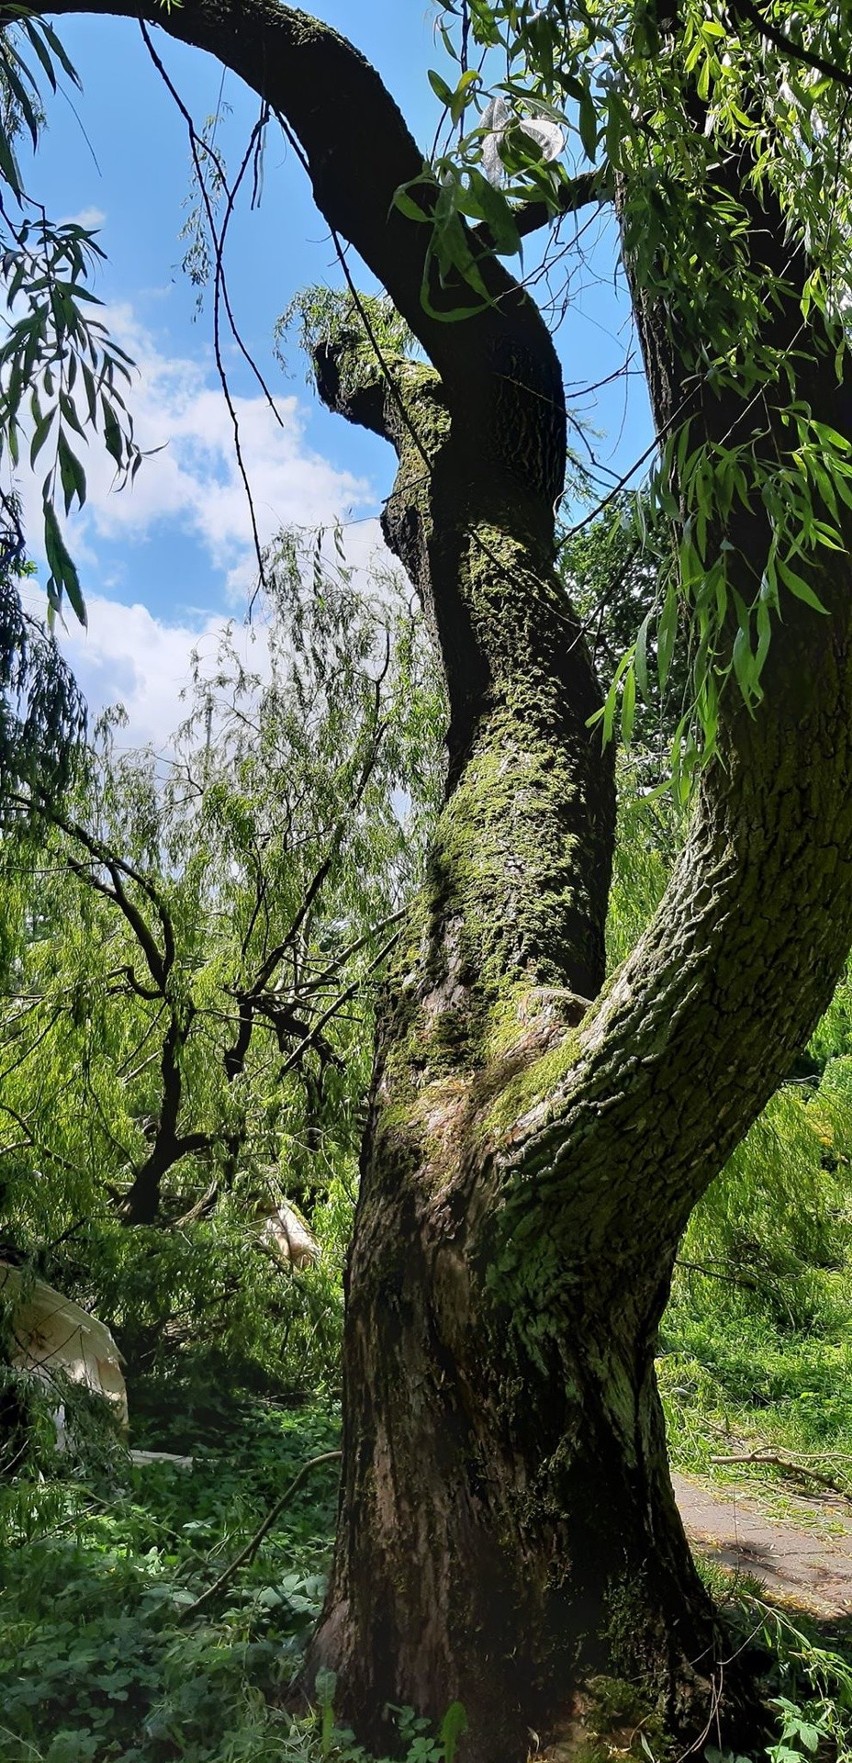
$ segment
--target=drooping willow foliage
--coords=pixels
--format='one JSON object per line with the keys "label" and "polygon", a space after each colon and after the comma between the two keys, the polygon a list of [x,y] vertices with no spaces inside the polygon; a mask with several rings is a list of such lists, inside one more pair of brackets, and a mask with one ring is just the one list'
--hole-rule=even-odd
{"label": "drooping willow foliage", "polygon": [[35,783],[52,793],[60,791],[69,781],[86,727],[85,704],[54,637],[22,604],[21,587],[26,578],[26,566],[21,564],[18,536],[7,527],[0,529],[0,805],[7,799],[10,790],[23,782]]}
{"label": "drooping willow foliage", "polygon": [[[852,449],[848,437],[814,418],[808,400],[808,375],[818,357],[833,351],[838,372],[847,347],[852,265],[850,120],[852,116],[852,28],[848,9],[822,1],[687,0],[674,7],[647,0],[548,0],[454,0],[441,6],[441,35],[456,77],[429,76],[445,107],[445,128],[436,163],[443,190],[433,245],[439,269],[459,260],[460,217],[479,223],[502,253],[517,253],[529,227],[592,202],[614,202],[637,299],[654,302],[697,386],[742,401],[736,430],[708,443],[685,401],[660,439],[650,483],[651,505],[679,525],[679,541],[638,632],[626,647],[603,717],[609,729],[620,705],[625,732],[632,726],[637,694],[647,697],[650,651],[663,688],[686,628],[692,686],[676,731],[675,758],[683,773],[714,751],[720,694],[729,678],[751,710],[760,703],[762,673],[772,636],[790,595],[823,612],[806,567],[844,548],[840,522],[852,503]],[[765,512],[770,539],[749,595],[728,581],[736,510]],[[774,344],[770,317],[789,292],[791,265],[804,248],[810,266],[800,291],[801,325],[794,348]],[[560,125],[567,148],[560,156],[541,149],[531,117]],[[770,267],[752,242],[768,228],[774,235]],[[768,397],[783,406],[784,444],[769,417]],[[493,131],[494,100],[501,104],[501,129]]]}

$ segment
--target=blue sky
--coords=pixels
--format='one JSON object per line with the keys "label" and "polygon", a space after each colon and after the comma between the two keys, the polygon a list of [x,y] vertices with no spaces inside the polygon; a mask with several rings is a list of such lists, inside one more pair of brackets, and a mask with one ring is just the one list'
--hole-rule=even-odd
{"label": "blue sky", "polygon": [[[89,504],[70,533],[89,609],[88,634],[69,628],[66,645],[93,707],[124,697],[135,736],[162,744],[179,716],[178,693],[193,643],[214,646],[223,618],[243,615],[252,575],[248,512],[230,448],[230,423],[214,371],[209,300],[197,315],[195,292],[179,267],[191,166],[185,124],[151,63],[137,26],[118,19],[61,20],[61,35],[85,88],[50,102],[49,123],[29,185],[53,217],[96,223],[107,258],[95,284],[115,332],[141,370],[129,394],[142,445],[162,449],[143,465],[132,491],[114,493],[108,461],[88,456]],[[297,163],[272,135],[265,153],[262,203],[253,214],[244,203],[231,228],[226,273],[242,337],[270,382],[281,417],[277,425],[233,347],[227,357],[263,538],[290,522],[312,525],[343,519],[353,560],[364,565],[379,541],[376,517],[392,480],[393,460],[385,444],[329,415],[312,399],[296,352],[289,379],[271,354],[274,321],[298,289],[310,282],[339,282],[333,249]],[[428,0],[326,0],[320,15],[350,36],[378,68],[424,148],[430,145],[439,114],[425,71],[442,63]],[[574,271],[569,312],[557,332],[568,390],[601,379],[619,366],[629,340],[626,301],[614,283],[612,239],[602,227],[592,266]],[[197,125],[219,108],[216,142],[231,170],[238,164],[258,109],[255,98],[212,59],[173,43],[159,30],[156,46]],[[649,442],[650,430],[640,375],[581,402],[600,458],[615,473],[626,469]]]}

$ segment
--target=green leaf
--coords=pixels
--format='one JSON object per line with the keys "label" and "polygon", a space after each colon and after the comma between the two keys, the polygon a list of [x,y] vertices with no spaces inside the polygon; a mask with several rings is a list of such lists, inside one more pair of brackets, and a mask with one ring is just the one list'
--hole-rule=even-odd
{"label": "green leaf", "polygon": [[54,605],[59,607],[63,593],[67,594],[70,603],[80,623],[85,627],[87,623],[87,614],[76,568],[64,542],[52,503],[45,498],[43,505],[45,548],[51,575],[48,585],[48,595]]}
{"label": "green leaf", "polygon": [[454,1763],[455,1756],[459,1739],[469,1731],[466,1711],[463,1703],[457,1700],[449,1704],[440,1726],[439,1735],[444,1757],[444,1763]]}
{"label": "green leaf", "polygon": [[744,702],[750,707],[754,701],[757,689],[756,669],[747,630],[741,627],[737,631],[733,647],[733,664],[735,676]]}
{"label": "green leaf", "polygon": [[69,58],[55,31],[51,25],[42,20],[38,22],[48,45],[53,54],[59,62],[63,70],[76,86],[82,92],[82,82],[75,68]]}
{"label": "green leaf", "polygon": [[852,442],[830,425],[814,420],[811,427],[823,445],[842,453],[852,453]]}
{"label": "green leaf", "polygon": [[644,618],[637,634],[634,659],[634,665],[637,683],[640,693],[645,700],[649,701],[651,697],[647,663],[647,645],[650,626],[654,615],[652,610]]}
{"label": "green leaf", "polygon": [[496,252],[501,255],[515,255],[521,250],[521,240],[511,207],[503,192],[494,187],[476,168],[472,168],[470,174],[470,186],[480,207],[482,215],[492,235]]}
{"label": "green leaf", "polygon": [[57,81],[52,59],[42,39],[36,21],[23,20],[23,28],[40,62],[52,89],[55,93],[57,87]]}
{"label": "green leaf", "polygon": [[408,193],[410,189],[416,188],[423,180],[416,180],[414,184],[403,185],[395,190],[393,200],[393,206],[407,218],[421,223],[433,219],[432,215],[418,205]]}
{"label": "green leaf", "polygon": [[437,97],[446,108],[451,109],[453,101],[453,92],[445,80],[435,70],[429,69],[427,75],[430,86]]}
{"label": "green leaf", "polygon": [[816,611],[825,615],[829,615],[827,609],[807,582],[785,562],[780,558],[776,559],[778,573],[784,583],[795,596]]}
{"label": "green leaf", "polygon": [[47,439],[56,414],[55,407],[51,407],[35,425],[30,448],[30,465],[33,467]]}
{"label": "green leaf", "polygon": [[19,173],[12,148],[5,130],[0,127],[0,172],[16,196],[20,196],[22,192]]}
{"label": "green leaf", "polygon": [[758,641],[755,659],[757,676],[761,675],[770,644],[772,627],[769,607],[765,599],[758,599],[755,616]]}
{"label": "green leaf", "polygon": [[451,99],[450,106],[451,120],[456,124],[463,114],[468,102],[471,89],[480,78],[479,71],[474,68],[469,68],[462,76]]}
{"label": "green leaf", "polygon": [[106,396],[102,394],[101,400],[103,423],[103,431],[104,441],[107,451],[120,470],[124,463],[124,447],[121,427],[115,409]]}
{"label": "green leaf", "polygon": [[85,362],[81,362],[84,387],[86,395],[88,416],[90,423],[94,426],[97,421],[97,389],[94,376],[90,368]]}
{"label": "green leaf", "polygon": [[64,431],[60,429],[58,443],[58,456],[61,479],[65,503],[65,513],[69,514],[73,498],[77,497],[79,507],[83,507],[86,497],[86,482],[85,473],[81,462],[71,449]]}
{"label": "green leaf", "polygon": [[63,419],[79,434],[85,438],[83,429],[75,406],[73,401],[66,392],[60,392],[59,404]]}
{"label": "green leaf", "polygon": [[621,726],[622,738],[625,745],[629,745],[632,737],[635,716],[636,694],[636,683],[635,670],[632,666],[625,672],[621,706]]}
{"label": "green leaf", "polygon": [[664,692],[669,673],[677,630],[678,606],[674,584],[669,582],[663,606],[657,626],[657,667],[660,687]]}
{"label": "green leaf", "polygon": [[585,152],[590,161],[595,161],[598,137],[598,117],[596,108],[593,100],[588,92],[584,92],[578,107],[578,124],[581,141]]}
{"label": "green leaf", "polygon": [[18,76],[19,68],[35,89],[35,81],[21,58],[13,53],[5,58],[3,64],[3,74],[8,82],[30,134],[34,151],[38,144],[38,119],[30,97]]}

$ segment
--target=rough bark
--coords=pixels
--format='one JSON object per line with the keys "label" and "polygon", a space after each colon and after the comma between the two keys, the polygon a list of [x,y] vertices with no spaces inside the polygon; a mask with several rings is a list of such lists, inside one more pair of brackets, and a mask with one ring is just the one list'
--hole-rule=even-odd
{"label": "rough bark", "polygon": [[[393,189],[421,173],[421,158],[377,77],[345,42],[312,19],[261,0],[227,6],[192,0],[166,14],[127,1],[99,8],[67,0],[51,10],[107,10],[157,18],[167,31],[216,53],[285,114],[304,148],[319,208],[379,276],[429,356],[432,369],[391,362],[389,379],[346,375],[346,347],[317,358],[319,385],[332,406],[388,435],[400,459],[385,530],[427,603],[444,660],[451,709],[449,794],[384,1008],[347,1289],[344,1469],[335,1567],[311,1660],[337,1669],[340,1701],[368,1740],[381,1737],[385,1703],[410,1703],[437,1719],[456,1697],[468,1710],[470,1763],[518,1763],[535,1733],[555,1747],[577,1731],[595,1678],[626,1679],[649,1707],[696,1738],[723,1684],[725,1651],[694,1573],[671,1493],[652,1355],[677,1243],[690,1211],[790,1064],[828,1000],[852,934],[850,754],[852,579],[847,554],[813,578],[830,618],[791,602],[774,636],[760,714],[752,720],[728,693],[718,757],[702,780],[688,842],[653,925],[604,989],[602,931],[612,834],[610,766],[585,726],[597,692],[572,613],[553,574],[553,506],[564,464],[564,405],[554,350],[530,302],[483,249],[492,306],[454,326],[431,319],[421,305],[426,230],[393,209]],[[676,408],[692,365],[665,309],[636,300],[659,420]],[[836,386],[828,355],[807,370],[812,413],[846,432],[849,388]],[[766,553],[765,525],[744,513],[731,537],[749,573]],[[794,291],[767,320],[792,336],[801,321]],[[708,433],[723,433],[731,412],[695,393]],[[757,229],[753,250],[773,249],[771,223]],[[444,290],[449,307],[470,299],[463,286]]]}

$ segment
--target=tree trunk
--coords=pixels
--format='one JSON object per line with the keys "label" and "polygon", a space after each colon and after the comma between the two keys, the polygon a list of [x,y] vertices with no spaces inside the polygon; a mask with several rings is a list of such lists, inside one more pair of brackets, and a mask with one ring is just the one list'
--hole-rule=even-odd
{"label": "tree trunk", "polygon": [[[530,1727],[552,1745],[596,1718],[588,1703],[600,1675],[632,1684],[632,1695],[605,1685],[602,1702],[623,1707],[629,1726],[650,1713],[694,1741],[725,1685],[727,1717],[741,1713],[726,1649],[696,1578],[671,1493],[652,1355],[678,1241],[692,1206],[770,1093],[826,1002],[849,941],[849,857],[852,815],[832,762],[849,771],[846,733],[835,756],[820,744],[820,709],[788,685],[800,732],[781,740],[769,717],[742,732],[756,743],[753,764],[739,763],[724,802],[713,801],[708,778],[692,836],[661,912],[637,951],[578,1028],[574,997],[557,989],[511,986],[475,1059],[449,1067],[430,1056],[441,1006],[402,968],[388,1001],[348,1279],[345,1357],[345,1465],[336,1556],[326,1612],[310,1663],[333,1665],[357,1727],[378,1745],[384,1703],[410,1703],[439,1721],[452,1699],[463,1701],[472,1728],[467,1755],[493,1763],[523,1757]],[[822,677],[851,704],[847,641],[841,678]],[[768,779],[777,778],[782,804],[767,801]],[[820,827],[807,864],[802,845]]]}
{"label": "tree trunk", "polygon": [[[430,231],[394,207],[394,190],[422,175],[422,159],[374,71],[325,25],[267,0],[91,5],[62,0],[50,10],[111,10],[156,18],[166,31],[216,53],[286,116],[301,144],[319,207],[382,281],[433,365],[382,359],[347,327],[315,352],[319,388],[333,407],[389,436],[400,459],[384,530],[424,598],[441,651],[451,707],[449,788],[428,868],[385,998],[347,1288],[343,1478],[335,1563],[309,1669],[330,1665],[340,1678],[336,1705],[369,1741],[382,1742],[386,1703],[411,1705],[438,1721],[456,1698],[468,1713],[465,1763],[518,1763],[538,1740],[556,1749],[595,1723],[594,1694],[628,1730],[655,1717],[699,1747],[732,1676],[673,1503],[652,1356],[678,1241],[692,1208],[784,1074],[828,1000],[852,938],[852,573],[847,553],[799,562],[831,616],[790,600],[775,628],[757,717],[725,692],[717,753],[699,788],[690,836],[655,920],[623,966],[604,987],[603,935],[613,831],[612,762],[587,724],[599,698],[575,617],[554,572],[553,507],[563,485],[566,416],[558,362],[536,308],[483,247],[478,265],[492,298],[485,310],[460,277],[430,292],[469,317],[448,324],[422,305]],[[754,401],[714,399],[695,378],[694,339],[637,286],[637,308],[659,424],[685,405],[708,437],[725,436]],[[797,368],[813,416],[847,433],[849,385],[836,386],[831,353],[795,351],[803,319],[793,276],[766,319],[768,343]],[[750,603],[768,548],[766,520],[744,509],[730,525],[733,580]],[[752,261],[784,251],[774,214],[758,212]],[[784,446],[771,382],[760,393]]]}
{"label": "tree trunk", "polygon": [[[501,1265],[490,1209],[498,1200],[493,1165],[482,1148],[466,1157],[460,1192],[433,1148],[417,1168],[399,1133],[375,1122],[349,1273],[345,1373],[345,1474],[337,1555],[324,1622],[314,1644],[311,1664],[330,1663],[339,1674],[347,1709],[376,1749],[387,1738],[385,1704],[409,1703],[439,1723],[450,1701],[462,1701],[471,1731],[465,1754],[497,1763],[594,1725],[594,1702],[631,1730],[654,1712],[669,1731],[695,1722],[695,1687],[701,1681],[700,1723],[707,1711],[706,1680],[721,1656],[709,1601],[697,1578],[673,1500],[652,1357],[656,1325],[667,1291],[667,1267],[647,1268],[648,1286],[601,1302],[593,1260],[560,1269],[557,1256],[530,1268],[532,1291],[523,1291],[525,1268]],[[451,1116],[429,1130],[457,1141],[460,1122]],[[543,1027],[531,1034],[525,1057],[555,1037]]]}
{"label": "tree trunk", "polygon": [[[687,845],[654,924],[605,990],[588,928],[601,899],[577,892],[608,870],[609,786],[587,720],[594,693],[584,685],[581,639],[554,631],[545,539],[530,547],[526,503],[454,453],[459,420],[483,432],[483,410],[457,415],[446,391],[391,367],[416,429],[435,437],[428,491],[390,402],[364,410],[364,362],[354,396],[319,371],[327,402],[393,438],[402,461],[384,530],[434,612],[451,694],[450,794],[433,845],[428,886],[386,999],[347,1289],[344,1473],[334,1571],[308,1667],[332,1666],[357,1729],[377,1747],[387,1742],[387,1708],[409,1703],[436,1721],[459,1699],[471,1725],[465,1754],[484,1763],[512,1763],[540,1740],[553,1754],[603,1724],[680,1733],[690,1745],[722,1730],[740,1746],[754,1735],[755,1704],[744,1663],[735,1663],[696,1574],[672,1494],[653,1356],[678,1243],[692,1208],[780,1080],[828,1001],[852,934],[850,756],[852,575],[847,554],[804,567],[831,618],[789,600],[765,673],[766,706],[752,719],[730,687],[723,705],[718,758],[703,778]],[[688,408],[698,438],[736,437],[749,408],[740,397],[702,393],[689,336],[637,288],[637,309],[659,430]],[[784,244],[781,218],[767,207],[753,222],[768,274],[784,254],[788,296],[767,314],[764,347],[791,352],[802,321],[795,291],[805,272]],[[750,602],[771,539],[761,504],[730,519],[729,583]],[[817,335],[806,388],[814,415],[844,433],[850,393]],[[441,609],[458,602],[468,614],[466,674],[441,628]],[[454,699],[454,673],[483,683],[463,718]],[[417,411],[427,394],[450,408],[446,429]],[[773,387],[762,402],[786,446]],[[550,784],[531,812],[530,778]],[[549,886],[548,849],[560,879]]]}

